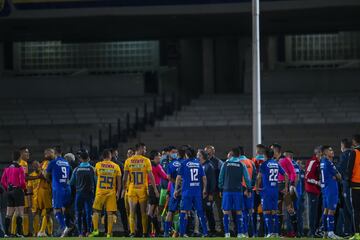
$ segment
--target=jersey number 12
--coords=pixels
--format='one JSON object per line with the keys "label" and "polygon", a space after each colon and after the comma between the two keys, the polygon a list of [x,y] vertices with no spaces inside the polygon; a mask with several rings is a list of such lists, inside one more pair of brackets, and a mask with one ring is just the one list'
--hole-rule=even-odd
{"label": "jersey number 12", "polygon": [[194,168],[192,169],[190,169],[191,176],[191,180],[192,182],[197,181],[198,181],[198,169]]}

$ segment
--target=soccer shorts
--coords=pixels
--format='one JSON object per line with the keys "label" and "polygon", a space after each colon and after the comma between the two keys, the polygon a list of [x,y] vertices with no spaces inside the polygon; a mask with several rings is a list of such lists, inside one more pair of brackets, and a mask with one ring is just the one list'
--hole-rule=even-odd
{"label": "soccer shorts", "polygon": [[[159,198],[157,197],[156,196],[155,192],[152,186],[150,186],[148,187],[149,191],[149,204],[152,205],[158,205],[159,203]],[[157,188],[158,192],[160,192],[160,188],[158,185]]]}
{"label": "soccer shorts", "polygon": [[106,211],[112,212],[116,212],[117,210],[117,205],[116,194],[113,192],[105,194],[96,194],[93,206],[93,208],[99,211],[102,211],[103,207],[105,206]]}
{"label": "soccer shorts", "polygon": [[222,203],[222,209],[225,211],[239,211],[243,210],[243,193],[241,192],[223,192]]}
{"label": "soccer shorts", "polygon": [[334,192],[330,192],[324,191],[323,194],[323,207],[330,210],[336,210],[338,202],[338,193]]}
{"label": "soccer shorts", "polygon": [[194,209],[198,212],[202,212],[203,211],[202,202],[202,197],[200,196],[183,196],[181,200],[180,207],[181,210],[189,211]]}
{"label": "soccer shorts", "polygon": [[262,209],[263,211],[267,211],[278,210],[278,206],[279,192],[277,189],[275,189],[271,191],[262,191],[261,194],[261,199]]}
{"label": "soccer shorts", "polygon": [[168,211],[173,212],[175,212],[179,210],[181,199],[181,197],[179,196],[176,198],[173,197],[175,196],[171,196],[169,199],[168,207]]}
{"label": "soccer shorts", "polygon": [[167,193],[167,189],[165,189],[161,188],[160,193],[159,206],[164,206],[166,202]]}
{"label": "soccer shorts", "polygon": [[20,207],[25,205],[25,201],[24,192],[21,188],[15,188],[7,192],[7,206],[10,207]]}
{"label": "soccer shorts", "polygon": [[54,209],[58,209],[68,207],[71,203],[71,199],[72,199],[71,195],[71,191],[70,187],[65,187],[67,188],[63,188],[53,189],[52,192],[52,205]]}
{"label": "soccer shorts", "polygon": [[140,189],[129,188],[128,193],[128,200],[133,203],[137,203],[147,201],[148,199],[148,197],[147,188],[138,188]]}
{"label": "soccer shorts", "polygon": [[244,195],[243,194],[244,209],[248,210],[253,209],[254,209],[254,192],[252,192],[250,197],[248,197]]}
{"label": "soccer shorts", "polygon": [[47,209],[51,209],[52,207],[52,203],[51,196],[52,198],[51,190],[39,188],[38,193],[37,201],[37,205],[38,209],[42,209],[40,210]]}

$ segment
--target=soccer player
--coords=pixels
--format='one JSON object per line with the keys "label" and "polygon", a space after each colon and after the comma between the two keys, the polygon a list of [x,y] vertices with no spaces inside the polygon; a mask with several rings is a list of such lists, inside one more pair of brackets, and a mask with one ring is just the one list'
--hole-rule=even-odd
{"label": "soccer player", "polygon": [[[156,197],[154,189],[150,185],[149,187],[149,204],[148,219],[148,223],[152,223],[152,224],[154,228],[155,232],[152,236],[158,236],[160,233],[160,227],[157,214],[158,210],[159,198]],[[158,191],[160,191],[160,183],[161,179],[168,179],[168,178],[161,165],[160,164],[160,160],[161,156],[159,152],[155,150],[154,150],[150,152],[150,157],[152,168],[152,172],[154,176],[156,185]]]}
{"label": "soccer player", "polygon": [[[279,231],[278,232],[279,226],[278,204],[279,196],[279,190],[278,173],[285,175],[285,185],[287,186],[288,182],[288,178],[286,173],[275,159],[273,159],[274,153],[272,149],[266,147],[264,154],[264,162],[260,165],[259,172],[257,177],[256,186],[256,190],[258,194],[261,193],[261,200],[264,217],[264,225],[266,226],[267,232],[266,238],[278,237]],[[285,192],[287,191],[287,187],[284,188]]]}
{"label": "soccer player", "polygon": [[170,231],[173,221],[174,216],[179,209],[180,205],[180,198],[175,198],[174,196],[176,179],[181,163],[185,157],[185,148],[182,146],[178,153],[177,149],[175,149],[171,147],[169,147],[170,151],[170,161],[167,166],[167,175],[170,182],[170,194],[168,206],[168,210],[164,224],[164,237],[169,237],[170,233]]}
{"label": "soccer player", "polygon": [[115,214],[117,210],[117,200],[120,196],[121,184],[121,171],[118,165],[111,161],[112,157],[110,149],[104,149],[102,156],[103,160],[97,163],[95,167],[96,177],[97,175],[97,181],[95,198],[93,206],[93,214],[92,219],[94,231],[88,236],[94,237],[99,235],[99,220],[102,209],[105,207],[107,214],[107,238],[110,238],[112,236],[112,232],[113,224],[115,220]]}
{"label": "soccer player", "polygon": [[20,156],[20,152],[16,151],[14,154],[14,159],[9,167],[5,168],[3,174],[1,178],[1,184],[7,193],[7,206],[5,222],[5,232],[7,236],[10,236],[10,226],[14,216],[16,220],[17,226],[15,233],[15,237],[23,237],[22,233],[23,231],[22,225],[24,212],[24,191],[26,190],[25,175],[24,169],[19,164],[18,160]]}
{"label": "soccer player", "polygon": [[[45,177],[47,173],[46,172],[50,162],[55,159],[55,150],[52,148],[48,148],[44,150],[44,159],[41,163],[40,168],[40,181],[39,185],[37,203],[38,207],[41,212],[42,216],[41,226],[39,231],[37,235],[39,237],[45,237],[53,235],[53,221],[51,217],[52,201],[52,189],[51,182]],[[46,234],[46,230],[48,230],[48,235]]]}
{"label": "soccer player", "polygon": [[[296,178],[296,174],[295,169],[290,159],[286,157],[282,154],[282,146],[276,143],[270,146],[274,152],[274,157],[282,168],[287,174],[290,182],[290,186],[285,186],[285,179],[284,175],[280,173],[278,177],[279,183],[279,209],[278,209],[280,217],[279,218],[280,222],[279,227],[280,225],[279,233],[280,235],[282,228],[281,230],[283,219],[283,215],[282,211],[283,209],[282,206],[284,201],[286,210],[289,214],[292,227],[295,233],[297,230],[297,218],[293,203],[293,199],[297,196],[295,194],[296,190],[295,185]],[[288,187],[290,189],[284,189]]]}
{"label": "soccer player", "polygon": [[[40,226],[39,228],[40,216],[41,212],[38,207],[38,192],[40,184],[40,178],[38,178],[34,180],[29,180],[27,185],[28,189],[28,194],[31,195],[31,206],[33,217],[33,236],[36,237],[39,231]],[[40,163],[37,161],[33,161],[32,166],[33,171],[31,172],[29,176],[34,177],[39,177],[40,173]]]}
{"label": "soccer player", "polygon": [[[196,153],[194,149],[189,146],[186,151],[186,159],[182,161],[176,179],[174,197],[178,199],[181,190],[180,216],[180,226],[179,230],[180,234],[180,237],[184,237],[187,224],[187,216],[191,210],[195,209],[202,227],[203,237],[207,237],[208,231],[204,214],[202,206],[202,199],[207,196],[206,187],[207,189],[207,181],[202,167],[200,163],[196,158]],[[182,187],[180,191],[179,185],[182,180]]]}
{"label": "soccer player", "polygon": [[[135,147],[135,155],[127,159],[125,162],[124,171],[125,169],[124,178],[124,189],[122,195],[123,197],[128,187],[128,196],[130,215],[129,219],[130,231],[130,237],[133,237],[135,234],[135,223],[136,205],[139,204],[140,205],[141,215],[142,228],[143,236],[147,237],[147,214],[146,212],[148,196],[148,177],[155,192],[155,196],[159,198],[159,193],[156,187],[155,181],[154,177],[152,173],[152,169],[150,160],[144,156],[146,153],[146,147],[144,143],[138,143]],[[127,187],[128,176],[129,178],[129,184]]]}
{"label": "soccer player", "polygon": [[337,180],[341,180],[341,175],[337,170],[334,164],[333,165],[334,152],[331,146],[323,146],[322,149],[323,156],[320,162],[321,178],[321,189],[322,187],[324,209],[323,216],[323,220],[325,228],[325,238],[336,239],[342,239],[334,234],[334,215],[337,207],[338,201],[338,187]]}
{"label": "soccer player", "polygon": [[55,217],[60,227],[60,231],[63,231],[61,235],[63,237],[69,233],[71,229],[68,218],[66,214],[67,209],[71,203],[71,189],[69,184],[70,172],[70,166],[68,162],[62,156],[62,149],[58,146],[54,148],[55,154],[55,159],[50,162],[46,170],[46,176],[49,180],[51,174],[52,192],[52,200],[54,212]]}
{"label": "soccer player", "polygon": [[[72,176],[69,184],[76,187],[75,207],[76,217],[76,221],[79,237],[89,236],[92,223],[92,208],[93,204],[96,181],[95,168],[89,164],[89,156],[88,151],[84,150],[79,153],[80,163],[78,167],[74,169]],[[83,216],[86,224],[83,228]]]}
{"label": "soccer player", "polygon": [[[234,211],[236,214],[237,236],[240,238],[245,236],[243,230],[243,217],[242,213],[244,201],[243,194],[251,197],[252,185],[251,185],[247,169],[245,165],[240,162],[240,148],[233,148],[230,155],[233,156],[227,160],[223,165],[220,172],[219,179],[219,187],[222,191],[222,199],[223,219],[225,238],[230,238],[229,223],[229,215]],[[246,184],[244,192],[243,190],[242,181],[244,180]]]}
{"label": "soccer player", "polygon": [[[256,225],[254,225],[253,217],[254,209],[254,194],[246,194],[244,192],[243,196],[244,200],[244,212],[243,210],[244,227],[243,232],[244,230],[245,235],[250,236],[248,235],[253,236]],[[254,162],[246,157],[245,154],[244,148],[241,146],[239,146],[240,157],[239,158],[240,162],[244,164],[246,167],[251,185],[251,193],[253,189],[254,191],[257,176],[256,169]],[[245,192],[246,191],[247,191],[246,187],[246,183],[243,179],[242,183]],[[250,226],[251,231],[250,233],[249,228]]]}

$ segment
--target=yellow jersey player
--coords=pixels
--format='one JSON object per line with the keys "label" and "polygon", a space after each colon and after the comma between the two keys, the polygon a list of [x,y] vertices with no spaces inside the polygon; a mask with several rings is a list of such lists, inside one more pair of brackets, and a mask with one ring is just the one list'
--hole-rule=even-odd
{"label": "yellow jersey player", "polygon": [[[28,192],[31,197],[31,208],[33,216],[33,236],[36,237],[39,230],[39,226],[40,218],[39,214],[41,213],[38,207],[37,200],[38,202],[38,191],[40,183],[40,178],[38,178],[34,180],[29,180],[28,183],[27,188],[28,186]],[[33,171],[31,172],[29,176],[34,177],[39,177],[40,173],[40,165],[38,161],[33,161],[32,166]]]}
{"label": "yellow jersey player", "polygon": [[115,220],[115,214],[117,211],[117,200],[120,196],[121,184],[121,171],[119,166],[115,163],[111,161],[112,157],[111,150],[108,149],[104,150],[102,155],[103,159],[102,161],[97,163],[95,167],[95,170],[97,178],[97,183],[94,203],[93,206],[93,214],[92,218],[93,222],[93,227],[94,231],[88,237],[94,237],[99,235],[99,216],[104,206],[107,213],[107,222],[108,226],[107,233],[107,238],[110,238],[112,235],[112,230],[113,224]]}
{"label": "yellow jersey player", "polygon": [[42,216],[41,228],[37,234],[38,237],[47,237],[46,231],[47,229],[48,235],[52,235],[53,231],[53,221],[51,217],[52,201],[52,188],[51,184],[48,179],[45,178],[46,171],[49,164],[55,157],[55,152],[53,148],[49,148],[44,150],[44,159],[41,163],[40,168],[40,180],[38,192],[37,204]]}
{"label": "yellow jersey player", "polygon": [[[148,176],[155,193],[156,197],[159,198],[159,193],[156,187],[155,181],[154,177],[152,173],[152,168],[150,160],[144,156],[146,153],[146,147],[144,143],[140,143],[135,146],[135,155],[129,158],[125,161],[124,170],[124,187],[123,191],[122,196],[124,196],[126,191],[128,196],[130,214],[129,218],[130,232],[130,237],[135,237],[135,222],[136,206],[139,202],[141,212],[142,230],[145,237],[147,234],[147,222],[148,218],[146,212],[148,196]],[[126,184],[129,179],[129,185]]]}

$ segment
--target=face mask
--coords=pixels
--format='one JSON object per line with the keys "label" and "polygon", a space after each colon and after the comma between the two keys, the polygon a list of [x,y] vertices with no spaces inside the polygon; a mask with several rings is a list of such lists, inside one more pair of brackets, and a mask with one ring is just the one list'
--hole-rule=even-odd
{"label": "face mask", "polygon": [[170,155],[172,159],[177,159],[178,156],[177,153],[174,153]]}
{"label": "face mask", "polygon": [[167,159],[167,155],[162,155],[160,159],[160,162],[165,161],[163,160]]}

